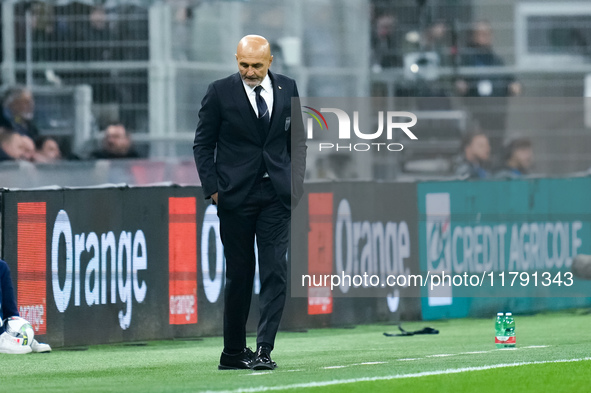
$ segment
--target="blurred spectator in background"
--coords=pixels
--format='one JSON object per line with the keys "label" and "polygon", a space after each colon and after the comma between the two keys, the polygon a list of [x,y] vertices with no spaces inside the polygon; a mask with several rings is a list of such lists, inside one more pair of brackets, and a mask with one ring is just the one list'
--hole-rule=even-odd
{"label": "blurred spectator in background", "polygon": [[84,38],[84,45],[82,59],[86,61],[112,61],[120,59],[120,43],[116,34],[117,30],[112,28],[106,11],[103,6],[95,6],[89,11],[87,27],[83,30]]}
{"label": "blurred spectator in background", "polygon": [[14,86],[5,91],[2,101],[2,111],[0,114],[0,127],[11,129],[20,134],[33,138],[39,135],[39,131],[32,121],[33,120],[35,105],[32,92],[28,89],[22,86]]}
{"label": "blurred spectator in background", "polygon": [[102,143],[102,148],[93,152],[90,157],[97,159],[107,159],[130,158],[139,158],[138,152],[133,148],[131,139],[125,128],[122,124],[113,124],[106,128],[104,137]]}
{"label": "blurred spectator in background", "polygon": [[422,32],[421,39],[421,50],[427,52],[436,52],[439,58],[439,64],[442,66],[450,66],[452,63],[452,58],[450,36],[448,25],[444,20],[437,20],[432,23]]}
{"label": "blurred spectator in background", "polygon": [[39,2],[31,4],[31,20],[33,47],[33,61],[56,61],[56,48],[54,44],[57,40],[54,6],[46,3],[40,3]]}
{"label": "blurred spectator in background", "polygon": [[[477,21],[472,26],[468,46],[460,51],[460,66],[469,67],[485,67],[504,66],[504,62],[494,51],[492,47],[492,42],[493,34],[491,24],[487,21]],[[514,80],[513,76],[506,74],[488,74],[484,73],[475,77],[465,78],[459,78],[456,82],[456,89],[459,94],[463,96],[476,97],[493,97],[516,96],[521,94],[522,87],[520,83]]]}
{"label": "blurred spectator in background", "polygon": [[[493,152],[501,152],[506,128],[507,97],[520,95],[522,91],[522,85],[516,81],[512,75],[505,73],[490,73],[485,70],[479,74],[458,78],[455,83],[456,90],[459,96],[485,98],[497,97],[493,99],[481,100],[468,100],[466,104],[472,113],[473,117],[478,121],[481,128],[488,135]],[[504,67],[504,62],[494,51],[492,47],[493,39],[492,27],[488,21],[479,21],[472,24],[468,45],[459,52],[459,65],[463,67]],[[495,161],[499,161],[501,157],[494,157]]]}
{"label": "blurred spectator in background", "polygon": [[504,166],[496,173],[495,177],[500,178],[518,178],[529,173],[533,160],[533,152],[531,140],[528,138],[518,138],[509,142],[505,148],[504,160]]}
{"label": "blurred spectator in background", "polygon": [[39,163],[51,163],[60,160],[62,157],[61,151],[59,145],[56,140],[51,137],[47,136],[38,137],[35,141],[35,147],[34,162]]}
{"label": "blurred spectator in background", "polygon": [[391,13],[384,13],[376,18],[374,27],[372,33],[372,67],[375,72],[379,72],[382,68],[397,67],[401,67],[403,63],[400,41],[400,36],[397,32],[397,20],[395,15]]}
{"label": "blurred spectator in background", "polygon": [[23,158],[24,154],[24,150],[23,141],[20,134],[8,129],[0,127],[0,161],[6,161],[19,160]]}
{"label": "blurred spectator in background", "polygon": [[490,146],[488,136],[481,132],[473,132],[465,135],[462,141],[460,155],[455,165],[455,175],[467,179],[484,179],[490,177],[490,173],[486,168],[490,158]]}

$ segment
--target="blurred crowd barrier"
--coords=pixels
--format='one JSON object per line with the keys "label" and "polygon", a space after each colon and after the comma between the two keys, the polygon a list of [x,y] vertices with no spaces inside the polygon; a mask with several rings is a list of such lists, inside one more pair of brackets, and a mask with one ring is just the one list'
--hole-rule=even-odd
{"label": "blurred crowd barrier", "polygon": [[86,161],[66,161],[53,164],[33,164],[25,161],[13,162],[5,162],[0,165],[0,188],[33,188],[54,186],[73,187],[94,186],[107,183],[114,184],[143,185],[158,183],[162,183],[186,185],[200,185],[195,165],[193,160],[167,159],[169,160],[108,160]]}

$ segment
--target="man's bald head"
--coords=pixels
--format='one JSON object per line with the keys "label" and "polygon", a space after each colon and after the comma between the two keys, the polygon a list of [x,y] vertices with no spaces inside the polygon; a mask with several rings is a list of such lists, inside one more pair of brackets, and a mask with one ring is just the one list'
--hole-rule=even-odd
{"label": "man's bald head", "polygon": [[271,56],[270,45],[268,41],[264,37],[257,35],[246,35],[239,41],[237,49],[237,55],[244,54],[254,54],[254,53],[269,57]]}
{"label": "man's bald head", "polygon": [[271,55],[270,44],[264,37],[256,35],[247,35],[240,40],[237,49],[236,58],[239,67],[239,71],[244,82],[251,87],[255,87],[261,83],[267,74],[269,68],[273,60],[273,56]]}

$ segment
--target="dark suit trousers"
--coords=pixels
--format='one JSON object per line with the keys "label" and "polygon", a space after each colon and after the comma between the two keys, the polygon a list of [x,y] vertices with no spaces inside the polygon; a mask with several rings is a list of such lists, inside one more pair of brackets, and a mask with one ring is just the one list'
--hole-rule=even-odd
{"label": "dark suit trousers", "polygon": [[218,215],[220,222],[220,232],[226,259],[226,275],[224,321],[224,351],[241,351],[246,345],[246,327],[251,300],[255,270],[255,253],[254,249],[255,237],[258,250],[259,270],[261,285],[259,298],[260,316],[257,335],[257,345],[265,344],[273,348],[276,334],[278,329],[286,298],[287,272],[286,254],[288,245],[291,213],[280,201],[270,180],[265,178],[255,184],[243,203],[235,209],[227,210],[223,209],[223,200],[219,200]]}
{"label": "dark suit trousers", "polygon": [[[9,268],[6,262],[0,259],[0,316],[3,320],[13,316],[19,316],[19,313],[15,297]],[[0,333],[4,330],[0,329]]]}

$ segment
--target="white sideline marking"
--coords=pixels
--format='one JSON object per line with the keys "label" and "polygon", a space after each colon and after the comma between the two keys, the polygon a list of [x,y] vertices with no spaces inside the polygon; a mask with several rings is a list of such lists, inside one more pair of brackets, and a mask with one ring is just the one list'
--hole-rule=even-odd
{"label": "white sideline marking", "polygon": [[360,363],[360,365],[369,365],[384,364],[388,362],[363,362],[365,363]]}
{"label": "white sideline marking", "polygon": [[[249,374],[244,374],[244,376],[263,375],[267,374],[271,374],[274,372],[272,371],[266,371],[262,372],[253,372]],[[304,370],[299,369],[295,369],[293,370],[285,370],[282,372],[300,372]]]}
{"label": "white sideline marking", "polygon": [[340,365],[336,366],[332,366],[322,367],[325,369],[336,369],[348,367],[349,366],[343,365]]}
{"label": "white sideline marking", "polygon": [[433,354],[435,355],[430,355],[426,356],[427,358],[432,357],[445,357],[454,356],[457,354]]}
{"label": "white sideline marking", "polygon": [[471,371],[480,371],[501,368],[513,367],[526,365],[530,365],[554,363],[567,363],[591,360],[591,357],[583,357],[585,358],[566,359],[547,361],[539,361],[498,364],[485,366],[450,369],[407,374],[401,374],[377,377],[369,377],[349,379],[314,382],[277,386],[263,386],[248,388],[241,388],[233,390],[213,391],[207,391],[204,393],[251,393],[269,391],[278,391],[292,389],[296,389],[316,387],[321,387],[334,385],[364,382],[410,378],[415,378],[429,376],[461,373]]}
{"label": "white sideline marking", "polygon": [[[518,347],[508,348],[504,348],[494,349],[497,350],[515,350],[520,349],[541,348],[545,348],[550,347],[547,345],[530,345],[532,346]],[[473,351],[469,352],[463,352],[459,353],[459,355],[470,354],[480,354],[494,352],[492,351]],[[430,355],[433,356],[439,356],[437,355]],[[431,357],[429,356],[428,356],[426,357]]]}
{"label": "white sideline marking", "polygon": [[419,358],[401,358],[403,359],[398,359],[398,361],[408,361],[419,360]]}

